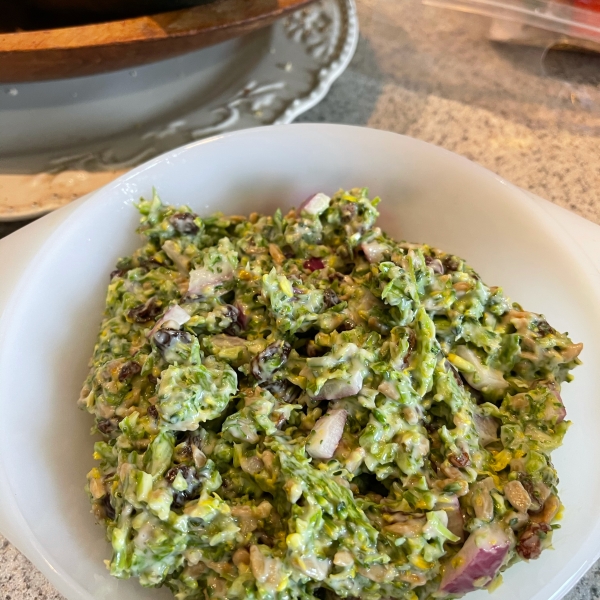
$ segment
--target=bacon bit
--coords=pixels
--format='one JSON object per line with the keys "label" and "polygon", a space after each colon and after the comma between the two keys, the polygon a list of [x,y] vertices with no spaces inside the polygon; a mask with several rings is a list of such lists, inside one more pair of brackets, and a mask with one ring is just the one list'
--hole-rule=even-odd
{"label": "bacon bit", "polygon": [[319,258],[314,257],[307,260],[303,263],[303,267],[311,271],[312,272],[325,268],[325,263],[324,265],[323,260]]}

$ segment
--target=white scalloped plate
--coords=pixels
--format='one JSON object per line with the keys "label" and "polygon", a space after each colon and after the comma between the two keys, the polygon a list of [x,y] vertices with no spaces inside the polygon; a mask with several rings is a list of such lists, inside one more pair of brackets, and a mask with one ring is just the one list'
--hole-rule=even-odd
{"label": "white scalloped plate", "polygon": [[[129,253],[139,242],[133,232],[138,218],[132,203],[155,187],[166,203],[186,203],[202,215],[218,210],[236,214],[290,207],[316,190],[332,192],[339,187],[370,186],[372,195],[382,195],[380,223],[391,235],[417,242],[426,242],[465,257],[489,284],[501,284],[509,295],[529,309],[544,313],[552,324],[584,344],[583,365],[575,371],[575,381],[563,387],[563,396],[572,426],[553,459],[561,479],[560,492],[566,508],[561,529],[554,533],[554,551],[544,552],[539,560],[517,564],[505,573],[504,582],[492,595],[493,600],[559,600],[600,556],[600,474],[593,461],[600,453],[600,404],[597,399],[600,372],[600,276],[585,253],[598,254],[598,227],[524,193],[490,172],[450,152],[411,138],[371,129],[328,125],[293,125],[244,131],[217,137],[174,150],[139,167],[93,194],[0,241],[0,508],[0,529],[69,600],[169,598],[165,591],[143,590],[133,581],[111,580],[101,561],[110,553],[101,528],[94,525],[83,487],[86,472],[93,466],[89,416],[74,406],[100,322],[108,276],[118,256]],[[488,592],[476,592],[468,600],[490,599]]]}
{"label": "white scalloped plate", "polygon": [[66,80],[0,86],[0,222],[34,217],[59,207],[103,185],[144,161],[185,143],[234,130],[275,123],[288,123],[320,101],[351,60],[358,40],[358,24],[354,0],[320,0],[263,30],[199,51],[132,70]]}

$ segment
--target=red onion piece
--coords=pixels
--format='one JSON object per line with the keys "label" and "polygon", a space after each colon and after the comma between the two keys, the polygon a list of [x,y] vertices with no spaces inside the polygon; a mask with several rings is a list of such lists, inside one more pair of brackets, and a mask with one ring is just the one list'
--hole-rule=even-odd
{"label": "red onion piece", "polygon": [[459,595],[478,589],[475,583],[484,578],[491,580],[497,573],[508,553],[511,542],[504,530],[497,524],[483,526],[471,533],[464,545],[455,557],[445,566],[445,571],[440,586],[440,592]]}
{"label": "red onion piece", "polygon": [[175,304],[168,309],[164,314],[156,323],[148,335],[148,337],[152,337],[156,331],[158,331],[165,324],[172,322],[176,324],[176,327],[169,327],[172,329],[179,328],[191,318],[189,314],[182,308],[179,305]]}
{"label": "red onion piece", "polygon": [[435,506],[435,510],[443,510],[446,512],[448,520],[447,525],[448,530],[461,539],[458,541],[462,542],[464,539],[464,519],[460,505],[459,500],[455,495],[447,499],[443,499],[438,501]]}
{"label": "red onion piece", "polygon": [[483,447],[493,442],[498,441],[498,434],[499,422],[495,417],[474,413],[474,420],[475,428],[479,436],[480,442]]}
{"label": "red onion piece", "polygon": [[545,419],[550,421],[556,418],[556,423],[558,424],[564,421],[567,415],[567,412],[562,399],[560,393],[555,384],[550,384],[548,387],[551,392],[555,398],[557,402],[549,407],[547,407],[544,416]]}
{"label": "red onion piece", "polygon": [[349,380],[339,379],[331,379],[325,382],[318,393],[313,397],[318,400],[334,400],[344,398],[358,394],[362,388],[363,378],[363,374],[360,369],[356,369],[351,372],[351,376]]}
{"label": "red onion piece", "polygon": [[[218,273],[214,273],[203,267],[200,267],[191,271],[190,276],[188,290],[187,294],[192,296],[201,295],[205,292],[206,288],[211,288],[219,284],[233,279],[233,268],[225,262],[222,272]],[[208,290],[209,293],[214,293],[213,290]]]}
{"label": "red onion piece", "polygon": [[299,212],[306,212],[314,216],[318,216],[328,208],[331,200],[330,197],[322,193],[318,193],[311,196],[299,205]]}
{"label": "red onion piece", "polygon": [[185,256],[179,252],[175,243],[171,240],[167,240],[162,246],[162,248],[165,253],[173,262],[177,268],[180,272],[186,275],[189,271],[190,260]]}
{"label": "red onion piece", "polygon": [[319,419],[315,424],[311,432],[306,448],[309,455],[317,459],[327,459],[332,458],[342,437],[347,417],[347,411],[343,409],[334,409]]}
{"label": "red onion piece", "polygon": [[362,242],[361,247],[369,263],[380,263],[385,253],[388,249],[387,246],[379,242],[374,241],[372,242]]}

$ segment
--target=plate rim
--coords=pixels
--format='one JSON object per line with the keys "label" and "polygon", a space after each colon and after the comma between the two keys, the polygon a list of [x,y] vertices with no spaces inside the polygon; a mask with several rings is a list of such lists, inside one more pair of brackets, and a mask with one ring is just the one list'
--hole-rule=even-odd
{"label": "plate rim", "polygon": [[[316,82],[306,94],[295,96],[278,116],[274,118],[271,124],[290,124],[299,116],[314,107],[326,97],[332,86],[345,71],[351,63],[357,48],[359,40],[359,28],[358,13],[355,0],[321,0],[336,3],[344,13],[343,20],[344,27],[343,32],[338,38],[343,41],[336,58],[315,72]],[[62,206],[55,208],[38,207],[25,211],[10,212],[0,204],[0,222],[13,222],[37,218],[61,208],[78,199],[74,198]],[[240,131],[238,128],[212,134],[211,137]],[[46,170],[30,174],[32,178],[50,171]],[[305,5],[306,9],[312,4],[316,4],[319,0],[309,0]],[[93,190],[86,192],[83,196],[94,193],[105,186],[101,186]],[[160,154],[156,158],[177,148],[177,147]],[[131,169],[132,170],[148,161],[144,161]],[[275,27],[278,23],[273,23],[270,27]],[[262,124],[251,128],[266,126]],[[79,167],[71,166],[72,170]],[[293,9],[289,14],[294,14]],[[0,173],[0,184],[2,178]]]}

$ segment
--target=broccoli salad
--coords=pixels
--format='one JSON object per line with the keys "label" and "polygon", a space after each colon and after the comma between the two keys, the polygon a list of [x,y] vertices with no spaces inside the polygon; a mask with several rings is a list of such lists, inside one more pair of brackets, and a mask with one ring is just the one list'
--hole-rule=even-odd
{"label": "broccoli salad", "polygon": [[286,214],[199,217],[188,206],[166,206],[156,197],[139,203],[144,244],[130,257],[120,259],[111,275],[103,320],[79,404],[95,416],[94,467],[88,475],[88,491],[96,518],[105,525],[112,552],[107,568],[117,578],[136,577],[144,587],[168,586],[178,599],[417,599],[455,597],[477,589],[498,586],[503,570],[518,561],[536,559],[549,546],[562,509],[551,455],[569,428],[560,392],[583,349],[536,314],[509,300],[499,287],[490,287],[460,258],[426,245],[395,241],[376,226],[378,198],[370,199],[365,188],[328,195],[319,192]]}

